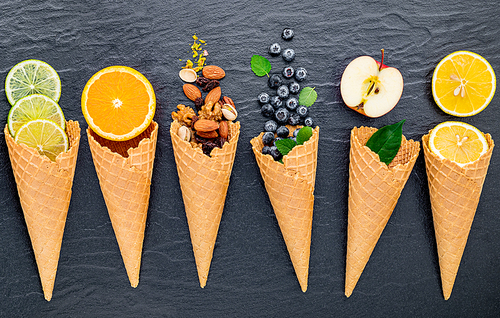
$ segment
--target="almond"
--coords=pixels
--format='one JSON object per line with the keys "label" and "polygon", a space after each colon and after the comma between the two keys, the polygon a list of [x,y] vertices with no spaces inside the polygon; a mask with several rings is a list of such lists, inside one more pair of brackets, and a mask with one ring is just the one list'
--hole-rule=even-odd
{"label": "almond", "polygon": [[221,90],[220,86],[213,89],[209,92],[205,98],[205,104],[211,103],[214,105],[218,102],[221,96]]}
{"label": "almond", "polygon": [[219,128],[219,124],[216,122],[212,120],[202,119],[198,119],[194,124],[194,129],[198,132],[209,132],[217,130]]}
{"label": "almond", "polygon": [[217,66],[213,65],[208,65],[204,67],[202,72],[203,76],[209,79],[212,79],[219,80],[225,77],[225,71],[221,68]]}
{"label": "almond", "polygon": [[221,121],[219,124],[219,133],[221,137],[227,139],[228,137],[228,133],[229,133],[228,129],[228,125],[227,121]]}
{"label": "almond", "polygon": [[194,101],[198,98],[201,98],[201,93],[199,89],[195,86],[191,84],[184,84],[183,86],[183,90],[187,98],[193,101]]}
{"label": "almond", "polygon": [[218,133],[215,131],[206,132],[202,132],[198,131],[197,133],[200,137],[204,138],[209,139],[217,138],[218,137]]}

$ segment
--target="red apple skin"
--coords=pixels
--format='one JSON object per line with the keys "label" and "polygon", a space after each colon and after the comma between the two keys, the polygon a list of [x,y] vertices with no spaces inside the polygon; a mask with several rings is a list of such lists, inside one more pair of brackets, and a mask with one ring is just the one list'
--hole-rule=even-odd
{"label": "red apple skin", "polygon": [[383,68],[387,68],[390,66],[388,66],[384,64],[383,63],[381,67],[380,68],[381,62],[377,61],[376,60],[377,65],[378,65],[380,70],[385,69]]}

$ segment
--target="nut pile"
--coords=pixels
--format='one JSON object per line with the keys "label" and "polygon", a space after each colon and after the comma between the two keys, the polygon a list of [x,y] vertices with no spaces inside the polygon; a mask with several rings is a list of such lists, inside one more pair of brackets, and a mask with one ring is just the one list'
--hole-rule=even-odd
{"label": "nut pile", "polygon": [[[177,132],[180,138],[190,143],[194,147],[201,147],[203,153],[209,156],[212,150],[216,147],[222,148],[225,142],[228,142],[231,138],[229,126],[238,115],[233,100],[227,96],[222,96],[222,93],[219,80],[225,78],[225,73],[223,69],[214,65],[207,65],[202,70],[202,76],[197,77],[194,84],[184,84],[183,89],[184,93],[188,99],[194,102],[194,108],[181,104],[177,106],[177,111],[172,112],[172,119],[177,121],[182,125]],[[180,72],[180,77],[187,83],[190,78],[183,79]],[[202,91],[207,93],[205,97],[202,96]]]}

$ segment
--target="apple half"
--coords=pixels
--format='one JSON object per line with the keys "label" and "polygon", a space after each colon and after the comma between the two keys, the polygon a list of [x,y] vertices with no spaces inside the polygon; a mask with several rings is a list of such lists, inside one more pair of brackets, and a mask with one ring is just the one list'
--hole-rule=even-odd
{"label": "apple half", "polygon": [[403,78],[398,69],[384,65],[383,62],[383,49],[382,52],[382,62],[378,62],[373,58],[369,56],[360,56],[349,63],[342,76],[340,88],[342,97],[347,106],[366,116],[374,118],[382,116],[392,110],[398,102],[402,94],[403,88]]}

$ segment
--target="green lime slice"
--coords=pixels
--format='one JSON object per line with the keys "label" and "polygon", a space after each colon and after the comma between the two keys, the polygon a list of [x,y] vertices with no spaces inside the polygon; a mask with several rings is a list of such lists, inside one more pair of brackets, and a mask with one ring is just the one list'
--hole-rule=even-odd
{"label": "green lime slice", "polygon": [[22,98],[16,102],[9,112],[7,120],[9,131],[14,138],[16,133],[20,127],[29,121],[37,119],[48,119],[53,121],[57,124],[64,130],[65,128],[65,119],[61,108],[56,102],[44,95],[38,94],[34,94]]}
{"label": "green lime slice", "polygon": [[69,144],[67,135],[63,129],[53,121],[45,119],[37,119],[28,122],[21,126],[16,135],[15,141],[20,144],[24,144],[37,150],[39,154],[47,156],[50,160],[54,161],[59,154],[68,150]]}
{"label": "green lime slice", "polygon": [[9,72],[5,81],[5,90],[8,101],[12,105],[21,98],[32,94],[41,94],[47,96],[57,102],[58,102],[61,94],[61,81],[56,71],[48,64],[42,61],[32,59],[23,61],[14,66]]}

